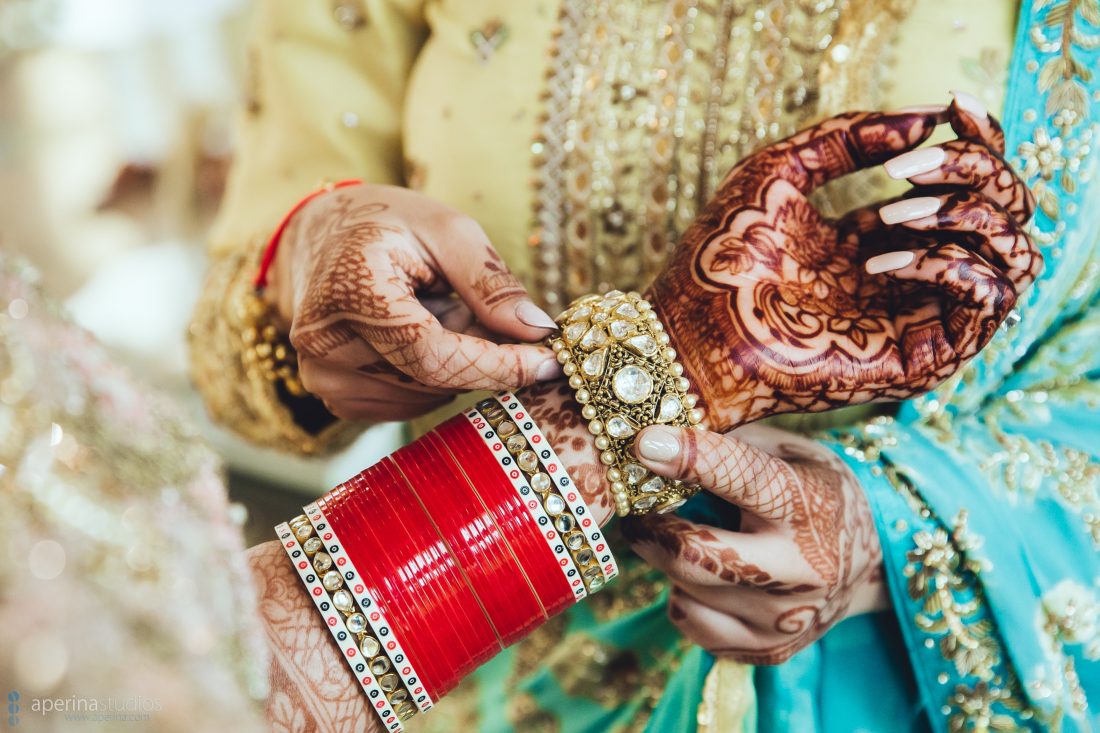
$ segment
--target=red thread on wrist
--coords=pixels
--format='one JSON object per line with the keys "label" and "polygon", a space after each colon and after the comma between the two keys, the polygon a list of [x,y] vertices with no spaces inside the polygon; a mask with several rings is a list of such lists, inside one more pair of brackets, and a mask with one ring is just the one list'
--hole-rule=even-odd
{"label": "red thread on wrist", "polygon": [[314,199],[333,190],[363,184],[361,179],[346,179],[332,184],[328,184],[309,194],[299,201],[282,219],[266,245],[259,268],[253,282],[254,288],[261,289],[267,286],[269,273],[275,258],[278,246],[292,218]]}

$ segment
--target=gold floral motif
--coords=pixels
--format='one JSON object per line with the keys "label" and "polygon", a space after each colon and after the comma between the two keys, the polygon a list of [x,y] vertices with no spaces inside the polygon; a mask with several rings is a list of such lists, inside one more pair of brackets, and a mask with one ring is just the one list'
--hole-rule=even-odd
{"label": "gold floral motif", "polygon": [[[978,679],[973,685],[959,684],[945,698],[943,710],[951,732],[1019,730],[1017,719],[1031,719],[1037,712],[1029,707],[996,628],[985,612],[988,606],[979,577],[985,568],[982,562],[969,554],[980,548],[983,540],[968,529],[965,509],[954,518],[949,533],[943,521],[935,530],[919,530],[913,534],[914,548],[908,552],[904,573],[907,579],[907,594],[921,607],[912,620],[931,646],[935,645],[943,658],[953,664],[960,676],[972,676]],[[846,432],[840,438],[846,452],[862,461],[880,464],[883,475],[923,519],[936,520],[936,516],[902,468],[894,465],[880,453],[894,439],[889,436],[889,420],[879,420],[875,431]]]}
{"label": "gold floral motif", "polygon": [[470,33],[470,42],[480,63],[484,64],[490,60],[509,37],[509,29],[498,19],[492,19]]}

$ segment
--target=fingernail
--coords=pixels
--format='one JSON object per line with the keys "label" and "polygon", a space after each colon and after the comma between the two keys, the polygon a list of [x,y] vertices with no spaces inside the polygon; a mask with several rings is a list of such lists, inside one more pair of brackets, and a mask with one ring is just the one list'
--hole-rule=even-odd
{"label": "fingernail", "polygon": [[940,114],[946,111],[946,105],[914,105],[905,107],[895,110],[896,113],[929,114]]}
{"label": "fingernail", "polygon": [[538,328],[556,329],[557,325],[551,317],[533,302],[528,300],[523,300],[516,307],[515,312],[518,319],[526,325]]}
{"label": "fingernail", "polygon": [[678,456],[681,449],[677,430],[663,426],[651,426],[642,431],[637,441],[637,448],[639,456],[647,460],[664,463],[672,460]]}
{"label": "fingernail", "polygon": [[988,111],[985,105],[975,96],[966,92],[960,91],[952,91],[956,105],[961,109],[976,117],[984,119],[988,117]]}
{"label": "fingernail", "polygon": [[928,147],[907,152],[889,160],[884,165],[889,176],[896,180],[902,180],[937,169],[946,161],[946,153],[941,147]]}
{"label": "fingernail", "polygon": [[536,371],[536,381],[550,381],[563,376],[561,366],[556,358],[550,358],[540,364]]}
{"label": "fingernail", "polygon": [[885,224],[896,224],[916,220],[936,213],[942,207],[942,201],[935,197],[914,197],[883,206],[879,210],[880,217]]}
{"label": "fingernail", "polygon": [[876,274],[896,270],[906,266],[912,262],[915,257],[914,252],[902,251],[897,251],[883,254],[868,259],[865,264],[866,271],[870,274]]}

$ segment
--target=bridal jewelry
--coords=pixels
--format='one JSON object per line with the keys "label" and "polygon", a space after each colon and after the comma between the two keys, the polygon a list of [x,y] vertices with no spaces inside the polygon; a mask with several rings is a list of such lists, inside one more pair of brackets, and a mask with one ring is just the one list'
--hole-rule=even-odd
{"label": "bridal jewelry", "polygon": [[650,304],[635,292],[612,291],[604,295],[589,295],[576,300],[556,319],[562,333],[550,339],[550,346],[556,353],[594,438],[610,482],[618,516],[672,511],[697,492],[700,487],[654,475],[635,459],[633,449],[635,435],[648,425],[661,424],[684,427],[698,424],[703,417],[674,349],[669,346],[669,339]]}

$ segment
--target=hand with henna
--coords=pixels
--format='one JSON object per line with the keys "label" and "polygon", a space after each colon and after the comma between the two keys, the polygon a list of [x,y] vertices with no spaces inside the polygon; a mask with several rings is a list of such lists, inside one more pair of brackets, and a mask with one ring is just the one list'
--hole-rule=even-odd
{"label": "hand with henna", "polygon": [[561,375],[552,352],[540,345],[504,342],[534,342],[550,334],[555,324],[528,296],[524,288],[503,263],[477,222],[416,192],[396,187],[367,184],[334,190],[317,197],[292,218],[280,244],[267,293],[297,350],[302,384],[337,417],[365,421],[404,420],[429,412],[463,390],[513,388]]}
{"label": "hand with henna", "polygon": [[[956,372],[983,347],[1042,268],[1042,256],[1023,228],[1035,208],[1031,193],[1004,160],[1004,137],[998,124],[971,95],[958,94],[950,106],[888,113],[854,113],[835,117],[748,157],[731,171],[712,200],[682,238],[668,266],[648,292],[707,407],[708,425],[723,430],[777,413],[819,411],[871,401],[910,398],[933,388]],[[894,179],[908,179],[915,187],[900,199],[857,210],[839,220],[827,220],[808,199],[813,189],[858,169],[881,164]],[[936,147],[917,149],[941,122],[949,122],[958,139]]]}
{"label": "hand with henna", "polygon": [[822,635],[843,617],[886,607],[887,602],[880,572],[881,550],[870,508],[854,475],[829,449],[801,436],[761,426],[748,426],[726,436],[701,430],[655,426],[641,432],[637,445],[638,456],[654,473],[693,481],[740,508],[740,525],[737,531],[697,524],[669,514],[625,519],[623,531],[636,553],[667,574],[672,584],[669,606],[670,619],[688,638],[711,652],[754,665],[779,664]]}

